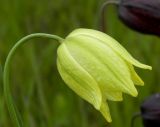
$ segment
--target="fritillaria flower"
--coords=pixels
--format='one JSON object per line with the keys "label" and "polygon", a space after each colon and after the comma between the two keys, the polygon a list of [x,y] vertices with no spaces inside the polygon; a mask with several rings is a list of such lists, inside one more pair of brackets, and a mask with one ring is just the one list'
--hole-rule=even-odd
{"label": "fritillaria flower", "polygon": [[145,100],[141,105],[141,115],[143,119],[143,123],[145,127],[159,127],[160,125],[160,93],[157,93],[151,96],[146,99]]}
{"label": "fritillaria flower", "polygon": [[112,121],[110,114],[109,108],[106,100],[117,101],[122,101],[122,93],[126,93],[136,97],[138,93],[134,85],[134,84],[139,85],[145,85],[141,79],[137,74],[134,69],[133,65],[143,69],[147,69],[151,70],[150,66],[142,64],[132,57],[116,40],[105,34],[101,32],[95,30],[87,29],[77,29],[67,36],[59,47],[57,52],[58,52],[57,64],[59,72],[62,78],[67,85],[75,92],[84,99],[90,103],[98,110],[99,110],[108,122]]}
{"label": "fritillaria flower", "polygon": [[128,26],[131,27],[131,28],[143,33],[159,35],[160,36],[160,1],[158,0],[122,0],[119,5],[119,16],[122,21]]}
{"label": "fritillaria flower", "polygon": [[101,14],[100,12],[101,17],[100,19],[101,31],[106,32],[106,24],[105,17],[106,13],[105,12],[107,5],[112,4],[113,4],[117,5],[118,9],[118,15],[121,21],[130,28],[139,32],[148,34],[152,34],[160,36],[160,1],[158,0],[106,0],[106,1],[101,7]]}

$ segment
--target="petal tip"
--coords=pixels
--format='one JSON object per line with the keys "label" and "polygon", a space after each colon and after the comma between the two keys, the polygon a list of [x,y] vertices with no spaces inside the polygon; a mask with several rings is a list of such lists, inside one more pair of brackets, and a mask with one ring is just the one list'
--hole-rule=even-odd
{"label": "petal tip", "polygon": [[130,88],[130,89],[127,93],[134,97],[137,97],[138,96],[138,92],[134,85],[132,86],[134,87]]}
{"label": "petal tip", "polygon": [[151,70],[152,70],[152,66],[142,64],[141,68],[139,65],[140,68]]}
{"label": "petal tip", "polygon": [[152,70],[152,67],[150,66],[147,67],[149,68],[147,69]]}
{"label": "petal tip", "polygon": [[130,94],[134,97],[137,97],[138,95],[137,89],[136,91],[135,91]]}
{"label": "petal tip", "polygon": [[138,82],[135,82],[135,85],[142,86],[144,86],[144,81],[139,78],[140,79],[136,81]]}
{"label": "petal tip", "polygon": [[140,85],[139,83],[140,86],[144,86],[144,82],[142,81]]}
{"label": "petal tip", "polygon": [[152,66],[147,65],[143,65],[142,68],[145,69],[152,70]]}
{"label": "petal tip", "polygon": [[111,123],[112,121],[111,117],[110,119],[109,117],[107,120],[108,123]]}

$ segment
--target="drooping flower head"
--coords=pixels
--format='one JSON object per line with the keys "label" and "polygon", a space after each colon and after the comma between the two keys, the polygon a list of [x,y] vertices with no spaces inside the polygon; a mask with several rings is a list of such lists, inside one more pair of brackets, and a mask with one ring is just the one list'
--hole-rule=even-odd
{"label": "drooping flower head", "polygon": [[90,103],[98,110],[99,110],[108,122],[112,122],[111,118],[108,105],[106,100],[117,101],[122,101],[122,93],[126,93],[136,97],[138,93],[134,85],[134,84],[141,85],[145,84],[137,74],[134,69],[133,65],[140,68],[152,70],[150,66],[142,64],[132,57],[116,40],[105,34],[101,32],[95,30],[87,29],[77,29],[67,36],[59,47],[57,52],[58,52],[57,64],[59,72],[62,78],[67,85],[75,92],[84,99]]}
{"label": "drooping flower head", "polygon": [[119,16],[120,18],[126,25],[135,30],[143,33],[152,34],[160,36],[160,1],[158,0],[121,0],[120,4],[119,5]]}

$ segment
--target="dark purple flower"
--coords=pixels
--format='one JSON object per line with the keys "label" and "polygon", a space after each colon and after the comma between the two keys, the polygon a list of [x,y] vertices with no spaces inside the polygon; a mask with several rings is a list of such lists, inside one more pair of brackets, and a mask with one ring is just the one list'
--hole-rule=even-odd
{"label": "dark purple flower", "polygon": [[150,34],[154,34],[160,36],[160,0],[121,0],[119,4],[119,16],[122,21],[128,26],[133,29],[140,32]]}
{"label": "dark purple flower", "polygon": [[158,94],[155,94],[146,99],[141,106],[141,113],[143,120],[144,126],[147,127],[160,127],[160,93],[156,93]]}

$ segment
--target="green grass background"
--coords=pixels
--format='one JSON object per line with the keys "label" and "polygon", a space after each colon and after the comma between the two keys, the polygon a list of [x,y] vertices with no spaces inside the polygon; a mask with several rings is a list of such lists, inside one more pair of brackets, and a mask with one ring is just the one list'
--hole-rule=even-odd
{"label": "green grass background", "polygon": [[[132,117],[135,112],[139,112],[139,107],[145,98],[150,95],[160,91],[160,38],[153,36],[146,35],[135,32],[124,26],[118,18],[117,13],[117,8],[113,6],[108,7],[106,12],[107,28],[107,33],[116,39],[137,59],[142,62],[153,66],[153,70],[151,71],[136,69],[146,84],[144,87],[137,87],[139,95],[136,99],[128,95],[124,95],[124,102],[109,102],[111,113],[113,120],[112,124],[108,124],[98,111],[95,110],[91,105],[84,101],[66,86],[58,73],[56,65],[56,51],[59,44],[55,41],[46,39],[36,39],[31,41],[20,48],[12,61],[11,70],[11,80],[10,78],[12,94],[24,121],[24,127],[107,127],[105,126],[114,127],[130,127],[130,122]],[[42,32],[59,35],[59,36],[64,37],[73,30],[80,27],[98,29],[98,14],[100,6],[105,0],[1,0],[0,3],[0,127],[13,127],[4,100],[3,93],[2,74],[5,60],[8,53],[12,46],[21,38],[26,35],[37,32]],[[142,127],[141,119],[137,119],[135,127]]]}

